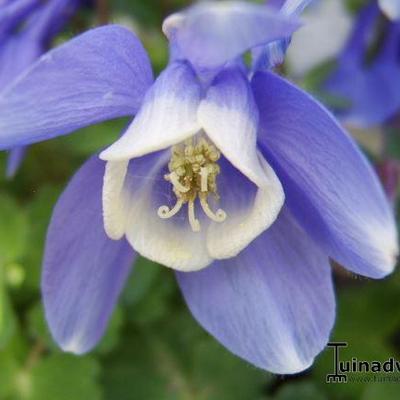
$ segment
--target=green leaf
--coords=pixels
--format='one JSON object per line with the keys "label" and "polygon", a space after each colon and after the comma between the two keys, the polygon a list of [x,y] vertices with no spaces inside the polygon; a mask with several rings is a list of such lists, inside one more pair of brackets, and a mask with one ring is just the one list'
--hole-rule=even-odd
{"label": "green leaf", "polygon": [[[391,383],[372,383],[367,385],[363,394],[360,400],[374,400],[378,399],[387,400],[399,400],[399,380]],[[399,376],[396,378],[399,379]],[[391,377],[386,377],[389,378]]]}
{"label": "green leaf", "polygon": [[387,146],[388,156],[400,159],[400,139],[399,137],[397,128],[392,128],[386,127],[387,132],[385,132],[385,138],[387,141]]}
{"label": "green leaf", "polygon": [[317,66],[310,70],[304,78],[301,84],[304,89],[308,91],[317,91],[321,89],[321,86],[333,71],[336,67],[334,60],[329,60]]}
{"label": "green leaf", "polygon": [[97,381],[100,370],[99,364],[93,358],[87,357],[80,357],[64,354],[57,354],[41,360],[34,365],[31,370],[29,389],[25,391],[23,400],[98,400],[102,398],[100,389]]}
{"label": "green leaf", "polygon": [[[176,282],[172,271],[164,267],[159,266],[147,261],[142,261],[143,265],[139,265],[137,276],[134,269],[130,282],[135,286],[131,299],[135,300],[127,313],[127,318],[131,321],[139,325],[147,325],[155,323],[168,315],[171,300],[177,289]],[[145,276],[142,284],[141,277]]]}
{"label": "green leaf", "polygon": [[26,368],[28,359],[30,358],[31,350],[28,345],[28,340],[23,335],[24,331],[18,331],[13,335],[4,349],[0,351],[0,400],[23,400],[23,393],[30,388],[30,374]]}
{"label": "green leaf", "polygon": [[43,255],[46,234],[48,225],[50,221],[52,210],[56,203],[61,191],[61,187],[47,185],[42,187],[41,187],[27,207],[30,224],[29,241],[29,245],[26,257],[24,257],[23,263],[26,270],[26,276],[25,285],[36,291],[40,285],[40,281],[41,267]]}
{"label": "green leaf", "polygon": [[129,305],[133,305],[139,301],[144,297],[156,280],[157,276],[161,271],[160,265],[153,262],[143,257],[139,257],[135,263],[133,271],[130,275],[122,296],[122,300],[125,304]]}
{"label": "green leaf", "polygon": [[100,342],[95,349],[96,353],[104,354],[108,353],[114,349],[117,345],[119,341],[121,332],[123,325],[124,320],[124,316],[122,308],[117,306],[113,312],[111,319],[108,324],[105,334]]}
{"label": "green leaf", "polygon": [[201,341],[193,343],[194,360],[191,380],[193,380],[192,386],[195,387],[197,395],[195,399],[214,400],[251,400],[256,399],[271,380],[273,376],[261,370],[257,369],[243,360],[235,356],[210,337],[205,335]]}
{"label": "green leaf", "polygon": [[8,295],[6,286],[5,285],[4,268],[0,263],[0,350],[4,348],[5,345],[7,345],[8,341],[15,331],[16,325],[16,320],[12,306]]}
{"label": "green leaf", "polygon": [[349,11],[354,14],[360,11],[361,9],[361,8],[365,7],[366,3],[365,0],[346,0],[348,1],[344,3],[346,4]]}
{"label": "green leaf", "polygon": [[252,400],[258,397],[273,376],[255,368],[243,360],[231,354],[228,350],[224,348],[205,332],[193,319],[188,310],[183,305],[173,313],[169,313],[164,320],[160,320],[158,325],[153,326],[145,331],[145,338],[149,341],[151,348],[151,354],[147,356],[157,360],[154,370],[168,382],[175,382],[175,391],[180,394],[184,394],[184,399],[203,400]]}
{"label": "green leaf", "polygon": [[[379,360],[383,361],[397,353],[393,345],[391,339],[399,329],[400,323],[400,317],[398,313],[398,296],[400,285],[400,275],[397,271],[390,279],[379,281],[368,281],[364,279],[354,277],[349,274],[342,277],[343,281],[339,281],[337,316],[336,325],[331,340],[348,342],[348,347],[340,351],[342,360],[349,360],[353,357],[366,361]],[[324,390],[335,399],[347,399],[360,398],[366,384],[349,382],[344,385],[324,385]],[[315,364],[313,371],[317,384],[324,384],[326,374],[333,372],[333,357],[331,349],[325,349]]]}
{"label": "green leaf", "polygon": [[[153,356],[153,343],[146,334],[141,333],[134,329],[129,329],[119,343],[118,349],[106,357],[104,361],[101,380],[104,385],[105,400],[135,400],[139,399],[158,400],[167,400],[170,392],[174,392],[174,384],[167,381],[159,371],[157,367],[161,360]],[[177,396],[170,399],[178,400]]]}
{"label": "green leaf", "polygon": [[[130,120],[127,118],[121,118],[116,120],[108,121],[98,124],[89,126],[81,129],[73,135],[64,136],[57,139],[57,144],[64,147],[65,150],[71,151],[75,154],[87,158],[99,152],[105,147],[110,145],[117,140],[122,131]],[[79,135],[79,139],[77,141],[77,135]]]}
{"label": "green leaf", "polygon": [[5,272],[5,279],[7,283],[10,288],[17,289],[21,287],[24,282],[26,275],[24,268],[21,264],[17,263],[11,263],[6,265]]}
{"label": "green leaf", "polygon": [[317,386],[310,382],[305,382],[293,383],[289,382],[282,387],[274,398],[274,400],[323,400],[327,399],[326,395],[325,395],[319,390]]}
{"label": "green leaf", "polygon": [[17,358],[13,352],[11,346],[5,350],[0,351],[0,399],[8,399],[12,395],[14,388],[14,379],[18,372],[19,368],[19,364]]}
{"label": "green leaf", "polygon": [[0,229],[0,264],[5,264],[17,260],[22,257],[26,248],[29,225],[27,217],[23,209],[19,207],[15,200],[6,194],[0,194],[0,222],[1,220]]}
{"label": "green leaf", "polygon": [[50,333],[45,319],[43,305],[41,301],[39,301],[29,310],[28,317],[28,326],[30,337],[36,340],[41,342],[48,348],[54,351],[58,351],[59,350],[57,346],[53,340]]}

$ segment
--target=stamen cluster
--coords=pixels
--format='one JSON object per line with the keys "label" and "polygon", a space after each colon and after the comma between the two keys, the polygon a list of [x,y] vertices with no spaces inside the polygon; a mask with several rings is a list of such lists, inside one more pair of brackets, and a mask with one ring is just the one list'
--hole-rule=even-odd
{"label": "stamen cluster", "polygon": [[188,218],[193,231],[200,231],[200,222],[195,218],[194,201],[199,198],[202,209],[209,218],[216,222],[223,222],[226,218],[226,213],[220,209],[215,213],[210,209],[207,199],[211,193],[218,199],[217,186],[217,177],[220,172],[220,168],[217,162],[221,155],[217,148],[203,137],[201,137],[196,140],[192,137],[181,144],[173,146],[171,150],[172,155],[168,167],[170,172],[163,177],[173,185],[173,190],[177,198],[175,206],[171,209],[167,206],[161,206],[158,211],[160,218],[167,219],[177,214],[184,204],[188,203]]}

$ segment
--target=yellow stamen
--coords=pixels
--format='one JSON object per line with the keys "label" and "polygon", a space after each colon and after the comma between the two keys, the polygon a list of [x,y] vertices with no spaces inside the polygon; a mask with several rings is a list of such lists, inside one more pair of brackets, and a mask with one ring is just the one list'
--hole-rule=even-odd
{"label": "yellow stamen", "polygon": [[190,190],[190,187],[186,187],[179,182],[179,178],[176,172],[174,171],[175,172],[171,172],[168,176],[169,179],[175,188],[176,189],[180,192],[186,193],[187,192]]}
{"label": "yellow stamen", "polygon": [[177,214],[185,203],[188,203],[188,218],[190,226],[194,232],[200,231],[200,223],[195,214],[195,200],[199,197],[200,202],[202,209],[208,218],[215,222],[223,222],[227,216],[224,210],[219,209],[215,212],[212,211],[208,203],[208,197],[211,193],[218,199],[217,188],[217,177],[220,172],[220,168],[217,162],[220,157],[220,153],[216,147],[205,139],[205,137],[199,136],[196,141],[193,137],[183,143],[172,147],[172,152],[171,159],[168,165],[169,173],[163,177],[172,184],[174,192],[177,198],[177,202],[172,209],[165,205],[158,208],[158,215],[164,219],[170,218]]}
{"label": "yellow stamen", "polygon": [[199,232],[200,230],[200,222],[196,219],[195,214],[194,205],[194,201],[192,200],[191,199],[188,203],[188,214],[189,222],[194,233],[195,232]]}
{"label": "yellow stamen", "polygon": [[208,174],[209,176],[208,170],[206,167],[202,167],[200,170],[201,182],[201,192],[207,192],[208,190]]}
{"label": "yellow stamen", "polygon": [[158,212],[158,216],[163,219],[167,219],[177,214],[182,207],[183,203],[184,204],[182,199],[178,199],[174,207],[171,209],[167,206],[166,205],[159,207]]}
{"label": "yellow stamen", "polygon": [[218,209],[215,214],[212,210],[211,210],[207,201],[206,197],[205,197],[201,195],[199,196],[200,200],[200,203],[205,214],[212,220],[216,222],[222,222],[226,220],[227,215],[225,211],[221,209]]}

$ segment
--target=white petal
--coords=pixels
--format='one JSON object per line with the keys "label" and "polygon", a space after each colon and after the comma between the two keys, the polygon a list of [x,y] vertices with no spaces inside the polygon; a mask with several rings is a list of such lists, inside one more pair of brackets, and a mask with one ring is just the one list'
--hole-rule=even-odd
{"label": "white petal", "polygon": [[[206,246],[206,232],[207,224],[203,223],[201,232],[193,232],[190,227],[187,215],[187,204],[183,206],[180,212],[170,219],[161,219],[157,212],[159,207],[165,205],[172,207],[176,201],[176,197],[172,190],[172,185],[163,178],[167,171],[166,166],[170,157],[170,151],[164,151],[131,160],[127,172],[122,162],[110,166],[107,170],[108,175],[104,187],[111,188],[121,189],[121,178],[125,176],[122,190],[117,194],[109,197],[102,195],[106,199],[104,213],[107,233],[118,234],[123,230],[129,242],[134,249],[143,256],[177,270],[186,271],[191,271],[203,268],[210,264],[212,259],[208,254]],[[196,204],[197,211],[200,215],[200,206]],[[116,183],[108,185],[114,178]]]}
{"label": "white petal", "polygon": [[125,223],[126,199],[124,199],[123,187],[128,167],[128,161],[112,161],[106,163],[106,167],[103,182],[103,190],[102,194],[103,208],[103,214],[104,228],[110,239],[117,240],[121,239],[125,232]]}
{"label": "white petal", "polygon": [[258,160],[256,146],[256,139],[258,123],[258,112],[247,80],[238,69],[227,69],[220,73],[209,89],[198,110],[198,119],[205,132],[229,161],[239,170],[257,185],[261,186],[264,179],[264,172]]}
{"label": "white petal", "polygon": [[110,161],[126,160],[166,148],[191,136],[200,129],[197,119],[197,110],[200,100],[201,89],[191,68],[185,63],[176,62],[170,65],[157,79],[147,94],[139,112],[123,136],[110,147],[101,153],[100,158]]}
{"label": "white petal", "polygon": [[207,234],[207,246],[210,256],[217,259],[222,259],[234,257],[270,226],[276,219],[283,205],[285,196],[282,186],[278,178],[272,169],[263,157],[259,153],[258,158],[263,169],[264,176],[263,183],[259,188],[250,182],[247,183],[243,182],[243,178],[236,176],[230,171],[228,179],[224,178],[221,174],[221,179],[227,179],[225,183],[221,182],[223,187],[223,191],[221,191],[221,206],[227,214],[226,220],[222,223],[214,223],[210,224]]}

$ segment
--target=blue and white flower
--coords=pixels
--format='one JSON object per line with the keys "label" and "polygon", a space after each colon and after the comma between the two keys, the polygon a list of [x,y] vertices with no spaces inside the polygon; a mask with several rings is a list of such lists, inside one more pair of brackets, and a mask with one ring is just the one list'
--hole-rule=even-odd
{"label": "blue and white flower", "polygon": [[[2,148],[25,145],[74,131],[83,126],[124,115],[136,115],[118,141],[91,159],[75,174],[56,206],[48,232],[42,284],[47,319],[54,338],[64,350],[80,354],[88,351],[100,340],[135,257],[140,254],[174,269],[186,303],[200,324],[233,353],[262,368],[277,373],[294,373],[308,368],[327,343],[335,318],[335,303],[329,258],[335,259],[353,272],[378,279],[393,271],[398,253],[394,216],[375,173],[351,138],[321,104],[291,83],[264,68],[279,59],[298,23],[296,17],[257,5],[240,2],[199,4],[167,19],[163,25],[171,46],[171,62],[154,82],[146,53],[136,36],[119,25],[93,29],[43,56],[25,75],[0,95],[0,144]],[[240,56],[253,48],[253,68],[248,68]]]}

